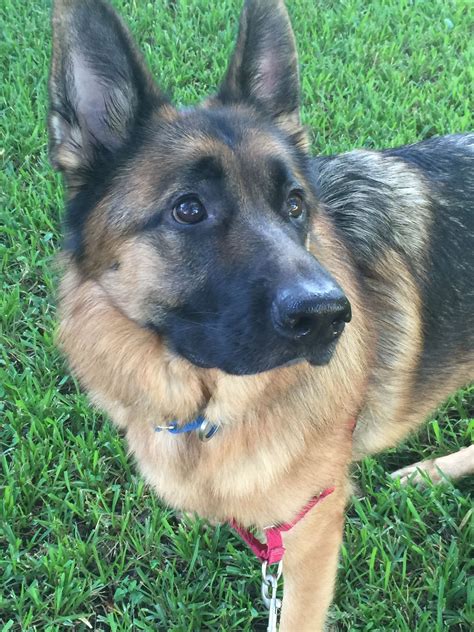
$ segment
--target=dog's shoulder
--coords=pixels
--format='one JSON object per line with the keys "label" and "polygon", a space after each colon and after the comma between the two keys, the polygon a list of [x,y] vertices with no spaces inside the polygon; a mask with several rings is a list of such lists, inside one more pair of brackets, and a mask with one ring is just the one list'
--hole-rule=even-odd
{"label": "dog's shoulder", "polygon": [[[419,365],[419,376],[422,381],[431,375],[465,361],[474,354],[474,247],[474,132],[434,138],[411,145],[380,151],[357,150],[336,156],[316,157],[313,161],[314,179],[322,209],[332,220],[340,238],[346,245],[358,269],[368,278],[377,276],[380,260],[390,258],[390,253],[396,253],[410,272],[420,298],[423,339],[423,350]],[[387,295],[391,295],[400,273],[395,263],[385,279]]]}
{"label": "dog's shoulder", "polygon": [[474,132],[434,138],[414,144],[380,151],[360,149],[332,156],[318,156],[313,159],[313,176],[320,202],[350,247],[359,253],[361,262],[369,262],[378,256],[382,247],[392,247],[415,262],[424,259],[430,244],[440,226],[445,238],[471,239],[474,231]]}

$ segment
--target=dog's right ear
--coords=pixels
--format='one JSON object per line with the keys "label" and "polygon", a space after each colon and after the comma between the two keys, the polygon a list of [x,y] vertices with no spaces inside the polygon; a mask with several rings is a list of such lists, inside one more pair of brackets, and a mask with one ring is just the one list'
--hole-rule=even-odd
{"label": "dog's right ear", "polygon": [[115,11],[104,0],[55,0],[52,19],[53,31],[53,51],[49,86],[50,94],[49,124],[51,161],[56,168],[64,172],[69,184],[80,185],[89,172],[97,166],[98,162],[110,160],[130,137],[139,121],[144,120],[151,110],[167,103],[147,70],[141,55],[137,50],[128,31]]}

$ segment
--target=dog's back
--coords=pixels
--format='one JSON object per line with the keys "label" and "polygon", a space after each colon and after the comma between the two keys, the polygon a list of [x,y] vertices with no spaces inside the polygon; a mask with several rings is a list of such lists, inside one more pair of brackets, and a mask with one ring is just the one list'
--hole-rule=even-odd
{"label": "dog's back", "polygon": [[338,156],[316,158],[314,164],[320,199],[350,251],[367,295],[366,309],[371,313],[378,344],[367,408],[357,434],[356,453],[361,454],[379,449],[399,438],[456,388],[471,380],[474,373],[474,211],[474,133],[435,138],[416,144],[380,152],[354,151]]}
{"label": "dog's back", "polygon": [[418,377],[420,383],[443,376],[447,380],[457,365],[472,363],[474,350],[474,242],[474,134],[450,136],[387,152],[387,156],[394,156],[419,169],[430,182],[432,219],[428,229],[429,239],[426,255],[426,269],[418,277],[423,300],[423,348]]}

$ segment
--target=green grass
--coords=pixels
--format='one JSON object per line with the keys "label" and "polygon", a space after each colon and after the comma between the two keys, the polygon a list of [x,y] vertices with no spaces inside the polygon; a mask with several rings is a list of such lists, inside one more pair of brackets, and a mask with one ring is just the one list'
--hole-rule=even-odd
{"label": "green grass", "polygon": [[[0,619],[3,631],[110,630],[166,630],[177,632],[204,630],[265,630],[265,617],[259,597],[259,566],[227,528],[182,521],[161,506],[137,476],[119,435],[99,413],[92,411],[65,368],[53,345],[55,271],[53,258],[58,249],[62,196],[59,178],[52,173],[47,160],[45,125],[49,37],[49,2],[4,0],[0,9],[1,93],[1,174],[0,189],[2,285],[0,359],[1,452],[0,561]],[[359,0],[295,0],[290,7],[301,55],[304,120],[314,131],[315,151],[334,152],[361,146],[391,146],[472,127],[471,115],[474,57],[469,18],[470,0],[389,0],[382,2]],[[342,631],[419,632],[467,631],[474,598],[468,591],[468,565],[472,526],[469,481],[422,490],[399,487],[386,472],[415,460],[446,453],[469,443],[474,405],[473,389],[454,396],[416,437],[397,450],[362,463],[355,476],[360,490],[349,511],[336,600],[331,613],[335,628]],[[154,71],[182,104],[193,102],[213,88],[223,73],[235,31],[239,2],[199,0],[118,2],[144,49]]]}

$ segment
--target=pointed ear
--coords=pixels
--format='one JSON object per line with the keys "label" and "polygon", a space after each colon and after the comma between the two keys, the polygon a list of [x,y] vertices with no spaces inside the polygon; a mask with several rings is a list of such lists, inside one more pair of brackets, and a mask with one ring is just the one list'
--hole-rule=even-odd
{"label": "pointed ear", "polygon": [[298,60],[294,36],[288,14],[283,0],[246,0],[240,19],[239,32],[236,47],[217,97],[221,103],[226,104],[244,102],[252,105],[265,114],[285,126],[300,127],[299,107],[300,95]]}
{"label": "pointed ear", "polygon": [[127,141],[139,121],[144,119],[152,108],[164,104],[166,100],[155,85],[125,26],[112,8],[102,0],[56,0],[53,9],[53,51],[49,86],[50,94],[49,128],[50,134],[50,154],[53,165],[64,172],[68,179],[79,183],[87,171],[95,167],[98,161],[107,160]]}

